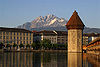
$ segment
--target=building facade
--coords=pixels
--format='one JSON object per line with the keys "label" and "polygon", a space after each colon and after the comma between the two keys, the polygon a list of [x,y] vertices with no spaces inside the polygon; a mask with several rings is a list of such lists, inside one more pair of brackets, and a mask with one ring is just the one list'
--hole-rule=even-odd
{"label": "building facade", "polygon": [[43,30],[45,31],[41,31],[34,33],[34,41],[38,40],[39,41],[46,39],[50,40],[52,44],[66,44],[67,42],[67,32],[65,31],[49,31]]}
{"label": "building facade", "polygon": [[87,34],[83,34],[83,45],[87,45],[92,41],[99,37],[100,37],[100,34],[98,33],[89,33]]}
{"label": "building facade", "polygon": [[6,28],[0,27],[0,42],[1,42],[5,45],[10,44],[11,45],[15,44],[14,43],[18,45],[23,44],[23,45],[32,44],[33,42],[33,33],[31,31],[23,29],[13,28]]}

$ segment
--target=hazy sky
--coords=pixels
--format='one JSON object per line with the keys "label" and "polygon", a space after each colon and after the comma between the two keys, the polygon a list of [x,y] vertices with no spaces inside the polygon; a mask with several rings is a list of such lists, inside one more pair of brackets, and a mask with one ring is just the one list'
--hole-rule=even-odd
{"label": "hazy sky", "polygon": [[45,16],[49,14],[53,14],[59,17],[62,17],[68,20],[69,20],[69,19],[71,16],[74,10],[76,10],[81,18],[84,24],[88,27],[100,28],[100,0],[0,0],[0,28],[1,26],[8,27],[15,27],[19,25],[23,24],[27,22],[29,22],[35,19],[36,17],[41,16]]}

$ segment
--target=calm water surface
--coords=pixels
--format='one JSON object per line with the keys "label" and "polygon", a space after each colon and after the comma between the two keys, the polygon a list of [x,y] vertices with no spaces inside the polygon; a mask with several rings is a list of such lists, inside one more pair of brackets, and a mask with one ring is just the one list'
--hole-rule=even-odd
{"label": "calm water surface", "polygon": [[77,53],[67,53],[61,52],[63,53],[59,52],[8,52],[4,53],[0,53],[0,67],[100,67],[100,56],[98,55],[85,54]]}

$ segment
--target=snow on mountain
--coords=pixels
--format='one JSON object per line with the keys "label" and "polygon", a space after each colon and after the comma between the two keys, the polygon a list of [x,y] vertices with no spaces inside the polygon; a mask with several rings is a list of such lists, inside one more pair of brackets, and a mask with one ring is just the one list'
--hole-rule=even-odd
{"label": "snow on mountain", "polygon": [[51,14],[48,15],[43,17],[44,16],[40,16],[35,19],[31,22],[28,22],[22,25],[18,26],[18,28],[22,28],[30,30],[30,29],[34,28],[47,27],[54,27],[65,26],[65,25],[67,22],[68,21],[63,18],[59,18],[53,15],[49,15]]}

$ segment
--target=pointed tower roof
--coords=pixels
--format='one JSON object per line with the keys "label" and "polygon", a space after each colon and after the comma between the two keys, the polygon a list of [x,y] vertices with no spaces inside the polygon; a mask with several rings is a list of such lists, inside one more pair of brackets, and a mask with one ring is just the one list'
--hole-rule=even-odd
{"label": "pointed tower roof", "polygon": [[75,11],[74,10],[73,14],[67,23],[66,26],[68,30],[71,29],[84,29],[84,25],[85,26],[82,21],[78,15],[79,14]]}

